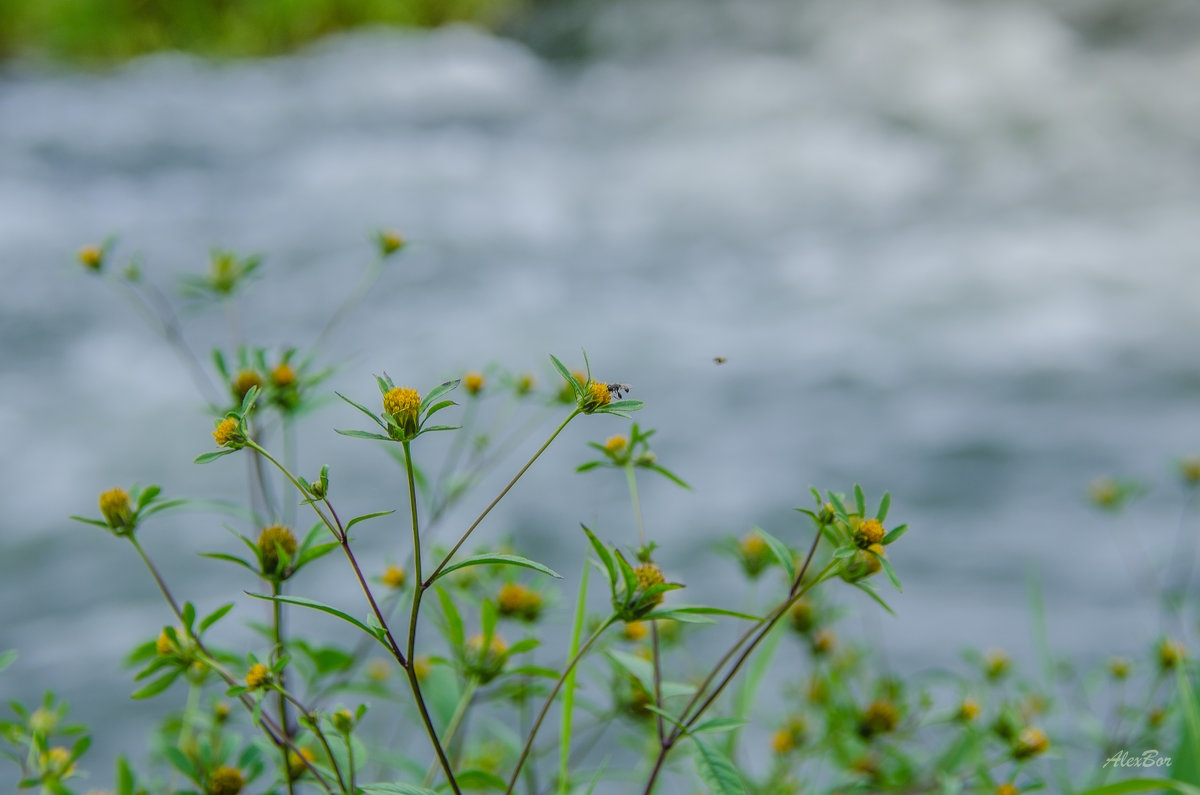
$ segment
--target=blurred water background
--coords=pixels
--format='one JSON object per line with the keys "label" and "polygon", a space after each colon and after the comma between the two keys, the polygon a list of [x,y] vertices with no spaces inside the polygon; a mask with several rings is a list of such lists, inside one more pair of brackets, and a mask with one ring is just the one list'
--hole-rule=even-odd
{"label": "blurred water background", "polygon": [[[1161,629],[1155,602],[1135,577],[1141,559],[1168,555],[1183,503],[1169,470],[1172,459],[1200,449],[1197,426],[1200,157],[1200,16],[1186,4],[926,0],[895,8],[864,0],[742,3],[652,1],[574,15],[550,12],[518,42],[459,27],[426,34],[371,30],[326,40],[293,57],[216,64],[167,53],[92,75],[10,63],[0,77],[0,407],[4,507],[0,543],[0,647],[22,655],[0,680],[0,696],[28,700],[53,687],[74,703],[76,717],[103,728],[90,759],[103,780],[112,754],[139,751],[158,706],[131,702],[121,655],[169,621],[163,604],[129,547],[64,517],[95,512],[96,494],[116,484],[158,482],[168,494],[209,498],[240,493],[244,469],[232,459],[197,468],[191,459],[211,446],[211,423],[182,365],[125,305],[73,261],[78,246],[118,234],[118,258],[141,255],[147,277],[169,290],[177,273],[203,269],[211,245],[266,254],[266,274],[243,301],[245,336],[263,345],[308,345],[370,260],[369,231],[394,225],[413,241],[328,345],[325,360],[341,365],[329,386],[374,405],[373,372],[423,388],[493,361],[552,382],[546,353],[576,362],[585,347],[598,377],[632,383],[661,460],[694,485],[694,494],[647,480],[641,497],[665,568],[688,573],[691,601],[727,599],[738,579],[735,563],[710,556],[714,540],[759,525],[801,544],[809,532],[792,507],[808,504],[807,487],[893,492],[892,518],[914,529],[890,554],[907,587],[892,599],[899,617],[854,618],[844,632],[873,634],[890,665],[902,672],[957,665],[961,648],[999,646],[1032,661],[1027,577],[1041,578],[1054,648],[1085,663],[1115,652],[1137,657]],[[573,594],[585,520],[613,542],[635,540],[621,479],[571,473],[590,454],[583,444],[625,430],[614,417],[578,421],[484,526],[481,541],[514,534],[518,548],[563,571]],[[304,473],[331,463],[335,495],[354,513],[404,506],[397,472],[381,452],[329,429],[362,426],[351,408],[333,403],[308,419],[299,453]],[[197,550],[234,550],[219,518],[193,513],[148,524],[143,537],[182,595],[209,609],[252,585],[235,569],[194,557]],[[1084,503],[1087,482],[1112,472],[1162,483],[1129,523],[1102,518]],[[337,560],[297,581],[296,591],[354,608],[360,598]],[[395,524],[362,529],[363,557],[379,565],[402,547]],[[188,320],[197,347],[227,343],[219,324]],[[461,527],[490,496],[483,489],[446,523]],[[551,620],[567,623],[568,596]]]}

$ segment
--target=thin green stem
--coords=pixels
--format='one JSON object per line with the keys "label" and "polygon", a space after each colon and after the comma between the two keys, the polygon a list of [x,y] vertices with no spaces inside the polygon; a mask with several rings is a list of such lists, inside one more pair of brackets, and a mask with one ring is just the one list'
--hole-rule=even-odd
{"label": "thin green stem", "polygon": [[510,779],[504,795],[510,795],[514,788],[524,764],[531,751],[536,736],[559,690],[570,673],[584,656],[593,644],[607,628],[617,621],[617,616],[611,616],[597,628],[568,663],[564,672],[560,675],[536,717]]}
{"label": "thin green stem", "polygon": [[[277,662],[284,654],[283,627],[283,607],[280,601],[272,599],[273,638],[274,648],[272,655],[273,662]],[[286,686],[284,669],[275,673],[280,689],[277,693],[277,699],[280,724],[285,736],[290,740],[292,735],[288,712],[288,700],[283,691]],[[282,768],[288,794],[295,795],[292,777],[289,773],[288,748],[281,746]],[[277,579],[271,579],[272,595],[278,597],[282,592],[282,583]]]}
{"label": "thin green stem", "polygon": [[[577,669],[573,669],[566,676],[560,739],[558,795],[566,795],[569,784],[569,763],[572,733],[574,697]],[[586,615],[586,600],[590,566],[585,559],[581,578],[571,636],[570,653],[573,658],[578,652]]]}
{"label": "thin green stem", "polygon": [[[380,609],[356,559],[349,545],[348,536],[327,497],[321,501],[330,511],[329,517],[321,510],[317,502],[310,500],[309,505],[338,541],[352,568],[376,619],[384,630],[389,647],[401,666],[406,666],[407,662],[387,623],[385,616]],[[290,471],[253,440],[248,440],[247,447],[257,452],[275,466],[293,485],[300,494],[307,496],[307,492]]]}
{"label": "thin green stem", "polygon": [[[562,431],[572,419],[581,413],[581,409],[576,408],[569,414],[544,443],[482,512],[471,524],[431,574],[427,580],[422,580],[419,568],[416,580],[420,583],[419,590],[427,589],[483,520],[490,512],[497,505]],[[409,477],[412,482],[411,464]]]}
{"label": "thin green stem", "polygon": [[[825,579],[842,562],[834,559],[813,579],[804,584],[804,577],[813,559],[822,536],[819,528],[803,565],[797,573],[789,591],[788,598],[769,613],[767,618],[747,630],[714,667],[681,712],[677,724],[661,743],[653,768],[643,791],[643,795],[650,795],[668,753],[682,735],[689,730],[726,688],[755,649],[793,605],[813,587]],[[737,657],[730,669],[701,704],[700,700],[721,671],[743,645],[747,646]]]}
{"label": "thin green stem", "polygon": [[[238,686],[242,684],[219,664],[200,639],[190,632],[184,621],[182,612],[162,577],[134,535],[127,535],[129,540],[144,562],[183,629],[184,633],[193,644],[202,657],[202,661],[230,686]],[[268,715],[257,709],[253,700],[245,692],[237,698],[252,715],[257,715],[257,721],[273,744],[285,746],[299,754],[299,750],[287,735]],[[315,766],[305,760],[305,764],[324,789],[332,795],[334,791],[329,783]]]}
{"label": "thin green stem", "polygon": [[[415,658],[415,643],[421,600],[427,586],[422,583],[422,556],[414,470],[409,442],[404,440],[403,445],[409,497],[415,573],[415,581],[418,585],[414,589],[407,643],[407,658],[411,663]],[[403,667],[407,674],[411,689],[427,733],[449,784],[457,795],[462,795],[455,777],[452,766],[439,739],[421,689],[414,665],[410,664]]]}
{"label": "thin green stem", "polygon": [[154,326],[156,322],[161,326],[160,330],[169,345],[174,348],[189,370],[195,384],[204,397],[214,408],[220,403],[219,391],[211,381],[183,336],[182,328],[177,316],[166,297],[154,286],[143,282],[147,294],[153,301],[146,299],[127,281],[118,281],[119,285],[127,290],[130,303],[149,325]]}

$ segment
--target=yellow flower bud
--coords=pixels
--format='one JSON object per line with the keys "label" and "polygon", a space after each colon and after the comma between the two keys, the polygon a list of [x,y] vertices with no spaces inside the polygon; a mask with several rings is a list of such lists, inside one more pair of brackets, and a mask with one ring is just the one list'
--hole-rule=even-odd
{"label": "yellow flower bud", "polygon": [[99,505],[101,513],[111,528],[115,530],[122,530],[128,528],[132,518],[132,510],[128,493],[123,488],[114,488],[102,493],[99,498]]}

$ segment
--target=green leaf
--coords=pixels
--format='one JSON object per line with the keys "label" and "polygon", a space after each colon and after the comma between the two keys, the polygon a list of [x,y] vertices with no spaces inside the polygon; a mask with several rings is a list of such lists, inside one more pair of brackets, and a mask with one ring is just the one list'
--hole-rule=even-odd
{"label": "green leaf", "polygon": [[383,642],[378,631],[372,629],[361,621],[340,610],[320,602],[302,597],[282,595],[276,596],[246,592],[247,595],[254,598],[306,607],[337,617],[358,628],[376,640]]}
{"label": "green leaf", "polygon": [[593,460],[580,465],[574,470],[578,473],[585,472],[604,465],[609,462],[603,461]]}
{"label": "green leaf", "polygon": [[145,519],[158,513],[175,507],[189,503],[190,501],[186,499],[175,499],[154,504],[139,512],[139,519]]}
{"label": "green leaf", "polygon": [[432,668],[422,683],[422,690],[437,724],[444,726],[450,722],[462,697],[462,690],[458,676],[454,670],[446,666],[439,665]]}
{"label": "green leaf", "polygon": [[73,520],[107,529],[110,529],[108,523],[105,521],[83,517],[76,515],[71,515],[67,517]]}
{"label": "green leaf", "polygon": [[357,523],[381,516],[389,515],[395,512],[395,509],[371,513],[359,516],[352,519],[348,522],[345,528],[347,532]]}
{"label": "green leaf", "polygon": [[182,609],[182,621],[184,626],[188,631],[190,635],[193,630],[196,614],[195,606],[190,602],[185,602]]}
{"label": "green leaf", "polygon": [[674,474],[665,468],[656,464],[652,464],[648,468],[666,477],[673,482],[682,487],[688,490],[693,489],[690,485]]}
{"label": "green leaf", "polygon": [[887,533],[881,543],[886,546],[897,540],[908,531],[909,527],[906,523],[897,527]]}
{"label": "green leaf", "polygon": [[[457,379],[445,382],[431,390],[420,403],[420,411],[424,412],[427,406],[431,405],[441,397],[458,386],[461,379]],[[431,409],[430,413],[437,409]]]}
{"label": "green leaf", "polygon": [[457,405],[453,400],[447,400],[438,403],[430,407],[426,413],[426,419],[427,419],[436,413],[451,406]]}
{"label": "green leaf", "polygon": [[690,736],[695,747],[694,759],[699,776],[714,795],[746,795],[747,791],[745,785],[732,762],[715,748],[707,745],[697,738]]}
{"label": "green leaf", "polygon": [[507,791],[507,783],[494,774],[478,769],[468,769],[456,774],[455,778],[462,787],[474,789],[484,789],[502,792]]}
{"label": "green leaf", "polygon": [[460,426],[437,425],[439,426],[434,426],[422,427],[420,432],[423,433],[458,430],[462,427]]}
{"label": "green leaf", "polygon": [[628,562],[620,550],[616,548],[615,555],[625,587],[625,598],[630,599],[637,590],[637,583],[636,574],[633,568]]}
{"label": "green leaf", "polygon": [[234,607],[234,603],[228,603],[218,608],[203,619],[199,625],[199,631],[202,633],[222,618]]}
{"label": "green leaf", "polygon": [[446,623],[445,627],[447,638],[452,649],[461,649],[464,645],[465,634],[462,619],[451,597],[443,588],[438,585],[435,589],[442,608],[443,616]]}
{"label": "green leaf", "polygon": [[222,560],[241,565],[257,575],[259,572],[259,568],[238,557],[222,553],[199,553],[199,556],[213,559]]}
{"label": "green leaf", "polygon": [[438,795],[437,791],[420,786],[408,784],[378,783],[380,784],[369,784],[360,786],[360,790],[368,795]]}
{"label": "green leaf", "polygon": [[600,409],[595,413],[613,413],[638,411],[644,408],[644,402],[640,400],[627,399],[615,401],[608,403]]}
{"label": "green leaf", "polygon": [[[628,653],[616,650],[608,650],[604,653],[615,663],[636,679],[648,693],[654,693],[654,670],[652,662]],[[664,699],[670,697],[694,694],[695,686],[674,682],[660,681],[660,686]]]}
{"label": "green leaf", "polygon": [[783,567],[787,573],[789,583],[795,582],[796,572],[792,551],[780,540],[766,531],[758,527],[754,527],[753,531],[757,533],[764,539],[775,558]]}
{"label": "green leaf", "polygon": [[614,562],[611,554],[606,547],[585,525],[581,524],[581,527],[587,536],[600,561],[604,566],[608,574],[610,584],[610,588],[614,589],[614,594],[617,580],[617,575]]}
{"label": "green leaf", "polygon": [[354,430],[335,429],[335,432],[341,435],[357,438],[371,439],[375,440],[392,441],[391,437],[379,434],[364,431]]}
{"label": "green leaf", "polygon": [[854,582],[853,585],[868,595],[890,614],[895,616],[894,612],[886,602],[868,584],[861,582]]}
{"label": "green leaf", "polygon": [[[578,666],[573,666],[567,674],[563,686],[562,714],[560,734],[559,763],[560,793],[569,780],[569,762],[572,743],[573,710],[576,687],[576,677]],[[567,659],[574,659],[579,650],[586,616],[586,602],[589,573],[589,567],[586,559],[581,576]]]}
{"label": "green leaf", "polygon": [[341,545],[335,541],[309,547],[298,557],[295,568],[299,568],[307,564],[324,556]]}
{"label": "green leaf", "polygon": [[446,566],[439,574],[439,579],[453,571],[470,566],[493,564],[494,565],[508,565],[531,569],[555,578],[561,579],[561,576],[545,565],[518,555],[495,553],[488,553],[469,557],[459,562]]}
{"label": "green leaf", "polygon": [[713,615],[724,615],[757,622],[762,621],[761,617],[728,609],[705,606],[699,606],[681,605],[649,614],[644,619],[657,618],[668,618],[685,622],[702,623],[694,620],[694,616]]}
{"label": "green leaf", "polygon": [[[387,425],[373,412],[368,409],[364,406],[348,398],[335,390],[335,394],[344,401],[356,408],[364,414],[372,419],[373,422],[382,428],[386,429]],[[337,432],[343,433],[341,430]]]}
{"label": "green leaf", "polygon": [[14,650],[8,650],[0,654],[0,671],[2,671],[14,662],[17,658],[17,652]]}
{"label": "green leaf", "polygon": [[[880,562],[889,580],[899,593],[902,590],[900,582],[890,562],[883,556],[879,555],[875,555],[876,559]],[[872,552],[871,554],[876,554]]]}
{"label": "green leaf", "polygon": [[854,492],[856,511],[859,516],[865,519],[866,517],[866,506],[864,493],[860,485],[856,483],[854,487]]}
{"label": "green leaf", "polygon": [[224,449],[201,454],[194,459],[194,463],[199,464],[206,464],[223,456],[231,454],[237,451],[230,449]]}
{"label": "green leaf", "polygon": [[134,789],[136,784],[133,772],[127,760],[124,756],[118,756],[116,760],[116,781],[117,791],[116,795],[134,795]]}
{"label": "green leaf", "polygon": [[1174,777],[1190,784],[1200,784],[1200,756],[1197,752],[1200,748],[1200,709],[1194,689],[1183,666],[1176,666],[1177,685],[1183,720],[1178,749],[1174,758],[1181,762],[1180,767],[1173,770]]}
{"label": "green leaf", "polygon": [[566,367],[554,356],[550,354],[550,358],[554,367],[567,383],[571,385],[577,399],[580,395],[582,391],[582,386],[574,377]]}
{"label": "green leaf", "polygon": [[131,694],[131,698],[140,700],[150,698],[166,690],[178,677],[183,672],[178,667]]}
{"label": "green leaf", "polygon": [[136,507],[139,510],[148,504],[161,492],[161,488],[156,485],[150,485],[138,497]]}
{"label": "green leaf", "polygon": [[709,732],[722,732],[734,730],[744,725],[748,722],[741,719],[730,717],[718,717],[713,718],[693,727],[689,732],[694,735]]}
{"label": "green leaf", "polygon": [[890,502],[891,500],[890,493],[885,492],[881,499],[875,518],[882,523],[885,521],[890,507]]}

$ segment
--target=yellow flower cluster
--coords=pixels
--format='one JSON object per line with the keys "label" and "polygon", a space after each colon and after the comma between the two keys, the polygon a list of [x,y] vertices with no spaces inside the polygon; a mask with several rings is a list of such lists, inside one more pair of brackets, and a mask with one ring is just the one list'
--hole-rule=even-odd
{"label": "yellow flower cluster", "polygon": [[863,550],[881,542],[886,534],[883,526],[877,519],[868,519],[858,523],[858,525],[854,532],[854,540],[856,545]]}
{"label": "yellow flower cluster", "polygon": [[382,576],[382,583],[388,587],[396,589],[403,587],[406,581],[406,573],[404,569],[394,565],[389,565],[385,570]]}
{"label": "yellow flower cluster", "polygon": [[542,596],[535,591],[518,583],[507,583],[501,589],[497,598],[497,604],[499,613],[504,616],[513,616],[528,622],[534,621],[539,617],[542,606]]}
{"label": "yellow flower cluster", "polygon": [[237,420],[232,417],[227,417],[220,421],[213,432],[213,436],[216,443],[219,447],[235,447],[239,446],[243,439]]}
{"label": "yellow flower cluster", "polygon": [[258,689],[264,687],[269,683],[271,678],[269,669],[263,663],[256,663],[250,667],[245,677],[246,686],[252,689]]}
{"label": "yellow flower cluster", "polygon": [[294,558],[297,548],[297,540],[290,528],[282,525],[272,525],[263,529],[258,540],[258,546],[262,568],[262,573],[270,577],[275,575],[280,563],[280,549],[285,554],[289,563],[294,562]]}
{"label": "yellow flower cluster", "polygon": [[401,417],[415,415],[419,409],[420,403],[420,397],[417,390],[405,387],[396,387],[384,394],[383,399],[384,412],[400,421]]}
{"label": "yellow flower cluster", "polygon": [[239,795],[245,784],[242,774],[235,768],[224,766],[215,770],[209,781],[207,789],[209,795]]}
{"label": "yellow flower cluster", "polygon": [[472,395],[478,395],[482,390],[485,383],[485,378],[483,374],[477,371],[473,371],[468,373],[463,377],[462,384],[465,390]]}

